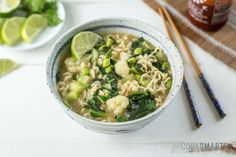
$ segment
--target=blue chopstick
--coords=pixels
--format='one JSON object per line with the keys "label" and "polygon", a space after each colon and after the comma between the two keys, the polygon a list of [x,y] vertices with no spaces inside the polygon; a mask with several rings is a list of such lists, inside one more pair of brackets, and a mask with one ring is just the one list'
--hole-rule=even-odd
{"label": "blue chopstick", "polygon": [[205,77],[202,72],[201,74],[200,72],[199,77],[204,87],[212,102],[218,113],[221,118],[223,118],[227,115],[226,114],[223,110],[219,102],[215,96],[209,84],[205,78]]}
{"label": "blue chopstick", "polygon": [[187,84],[185,77],[183,80],[183,85],[187,99],[191,110],[194,122],[196,127],[198,127],[202,126],[202,121],[198,110],[196,106],[196,103],[195,103],[193,98],[192,97],[191,93],[189,89],[188,82]]}

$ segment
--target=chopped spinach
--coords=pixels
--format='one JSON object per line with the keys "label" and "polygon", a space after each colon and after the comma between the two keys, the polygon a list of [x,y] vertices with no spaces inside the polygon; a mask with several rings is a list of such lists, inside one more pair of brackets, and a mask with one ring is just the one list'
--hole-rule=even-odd
{"label": "chopped spinach", "polygon": [[107,81],[103,82],[100,83],[104,84],[108,83],[111,87],[111,93],[112,97],[115,96],[117,96],[119,94],[118,91],[117,82],[120,78],[121,80],[121,77],[115,73],[115,71],[114,66],[116,62],[114,61],[116,60],[110,59],[110,66],[112,70],[111,72],[107,73],[106,72],[105,68],[101,67],[103,66],[98,66],[101,74],[104,76],[106,76],[106,80]]}
{"label": "chopped spinach", "polygon": [[116,114],[115,119],[117,122],[124,122],[129,120],[124,116],[118,115],[117,115]]}
{"label": "chopped spinach", "polygon": [[110,73],[107,75],[107,80],[110,85],[111,85],[112,95],[113,96],[117,96],[118,95],[118,91],[117,82],[119,78],[120,80],[120,76],[119,76],[114,72]]}
{"label": "chopped spinach", "polygon": [[99,70],[102,75],[105,75],[106,73],[104,68],[100,65],[98,65]]}
{"label": "chopped spinach", "polygon": [[89,109],[89,113],[90,111],[91,116],[96,117],[104,117],[105,115],[105,113],[106,112],[97,110]]}
{"label": "chopped spinach", "polygon": [[100,105],[109,99],[117,95],[118,95],[118,90],[116,89],[110,89],[103,87],[100,88],[95,92],[93,96],[88,102],[88,108],[90,112],[90,114],[94,117],[100,117],[105,115],[105,111],[100,108]]}
{"label": "chopped spinach", "polygon": [[145,54],[150,54],[154,51],[153,50],[145,48],[143,50],[144,55]]}
{"label": "chopped spinach", "polygon": [[99,90],[101,89],[98,89],[93,96],[88,102],[88,106],[90,114],[94,117],[104,116],[105,115],[105,111],[100,108],[101,103],[102,103],[100,99],[99,98]]}
{"label": "chopped spinach", "polygon": [[128,120],[132,120],[137,119],[143,117],[152,112],[156,109],[156,106],[155,97],[149,93],[145,92],[138,92],[140,93],[135,93],[129,96],[128,95],[129,101],[129,105],[126,110],[126,112],[125,114],[128,119]]}
{"label": "chopped spinach", "polygon": [[137,63],[134,67],[140,72],[142,72],[141,67],[142,69],[142,65]]}
{"label": "chopped spinach", "polygon": [[141,48],[142,50],[142,54],[151,54],[149,53],[153,52],[154,48],[153,50],[152,46],[147,46],[150,45],[147,41],[144,41],[146,40],[142,37],[140,38],[139,38],[136,40],[132,42],[132,44],[131,48],[133,52],[136,48]]}
{"label": "chopped spinach", "polygon": [[162,65],[159,61],[156,62],[152,63],[152,65],[161,71],[162,67],[161,69]]}
{"label": "chopped spinach", "polygon": [[132,50],[132,51],[139,47],[142,47],[144,45],[142,43],[145,41],[143,37],[139,38],[136,40],[132,42],[132,48],[131,46]]}

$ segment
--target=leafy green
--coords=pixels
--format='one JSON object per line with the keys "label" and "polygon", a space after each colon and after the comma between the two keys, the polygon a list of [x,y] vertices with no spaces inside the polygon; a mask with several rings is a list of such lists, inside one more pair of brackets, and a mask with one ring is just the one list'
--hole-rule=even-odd
{"label": "leafy green", "polygon": [[132,42],[132,50],[133,50],[139,47],[142,47],[142,43],[145,41],[143,37],[142,37],[140,38],[139,38],[136,40]]}
{"label": "leafy green", "polygon": [[58,15],[58,7],[57,5],[58,1],[56,0],[21,0],[21,4],[19,8],[14,12],[15,13],[7,16],[20,16],[25,17],[30,16],[30,15],[35,13],[43,15],[47,18],[48,22],[48,26],[55,26],[61,23],[62,21]]}
{"label": "leafy green", "polygon": [[29,12],[34,13],[38,13],[42,12],[42,11],[44,8],[46,4],[46,0],[23,0],[23,8],[28,10]]}
{"label": "leafy green", "polygon": [[46,3],[44,10],[44,14],[48,21],[48,26],[55,26],[61,23],[63,21],[59,18],[58,14],[58,10],[57,3],[56,1],[53,1],[49,3]]}
{"label": "leafy green", "polygon": [[124,122],[129,120],[124,116],[118,115],[117,115],[116,114],[115,119],[117,122]]}
{"label": "leafy green", "polygon": [[89,109],[90,114],[94,117],[101,117],[105,116],[105,112],[101,110],[97,110]]}
{"label": "leafy green", "polygon": [[149,53],[153,52],[154,49],[152,45],[142,37],[140,38],[139,38],[136,40],[132,42],[132,48],[131,46],[133,52],[136,48],[140,48],[142,49],[142,53],[145,54],[151,54]]}
{"label": "leafy green", "polygon": [[99,107],[101,103],[98,99],[96,93],[88,102],[88,106],[90,114],[95,117],[103,116],[105,115],[105,111],[101,109],[99,108],[101,107]]}
{"label": "leafy green", "polygon": [[156,109],[156,106],[155,97],[149,93],[145,92],[138,92],[140,93],[135,93],[129,96],[129,106],[128,106],[125,114],[128,119],[131,120],[137,119],[143,117],[152,112]]}
{"label": "leafy green", "polygon": [[102,66],[98,65],[99,70],[102,75],[105,75],[106,74],[105,70]]}
{"label": "leafy green", "polygon": [[[107,75],[107,80],[102,82],[101,81],[102,85],[110,84],[111,88],[111,89],[104,87],[99,88],[95,93],[92,98],[88,101],[88,106],[90,110],[89,110],[91,115],[95,117],[99,116],[103,116],[106,114],[101,114],[106,112],[101,109],[100,110],[100,105],[109,99],[113,97],[118,95],[119,93],[118,94],[117,82],[118,78],[114,72],[107,74],[104,72],[104,68],[100,66],[99,67],[99,68],[102,73],[102,74]],[[100,114],[95,114],[95,113],[99,113]]]}
{"label": "leafy green", "polygon": [[161,50],[158,50],[156,54],[155,55],[155,56],[157,60],[158,61],[151,64],[160,70],[160,71],[164,72],[168,72],[168,70],[170,66],[166,56]]}
{"label": "leafy green", "polygon": [[[112,71],[108,73],[106,73],[105,68],[101,67],[103,66],[98,65],[99,70],[100,72],[103,76],[107,76],[106,79],[106,81],[102,83],[106,83],[104,84],[108,83],[111,87],[111,93],[112,97],[117,96],[119,94],[118,91],[117,82],[120,78],[121,80],[121,77],[115,73],[115,71],[114,66],[116,62],[114,61],[116,60],[110,59],[110,62]],[[112,51],[108,50],[107,54],[111,52]]]}
{"label": "leafy green", "polygon": [[114,71],[110,73],[107,75],[107,80],[110,85],[111,85],[112,95],[113,96],[117,96],[119,94],[118,91],[117,82],[120,78],[120,76],[118,76]]}
{"label": "leafy green", "polygon": [[152,65],[159,69],[161,72],[162,70],[161,71],[162,67],[162,64],[158,61],[153,63],[152,64]]}
{"label": "leafy green", "polygon": [[91,115],[95,117],[100,117],[105,115],[105,111],[100,108],[100,105],[110,98],[112,97],[111,90],[103,87],[101,88],[100,88],[95,92],[93,96],[88,102],[88,107]]}
{"label": "leafy green", "polygon": [[22,0],[22,5],[21,9],[28,12],[28,15],[35,13],[41,14],[45,16],[47,18],[48,22],[48,26],[55,26],[61,23],[63,21],[59,18],[58,13],[57,0]]}

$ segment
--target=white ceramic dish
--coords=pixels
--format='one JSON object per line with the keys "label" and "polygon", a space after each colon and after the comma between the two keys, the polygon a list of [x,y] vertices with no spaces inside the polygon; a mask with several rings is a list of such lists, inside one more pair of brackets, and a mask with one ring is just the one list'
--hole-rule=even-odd
{"label": "white ceramic dish", "polygon": [[1,45],[2,50],[14,50],[18,51],[29,50],[37,48],[47,43],[57,35],[62,28],[65,20],[65,10],[63,5],[60,1],[58,4],[58,13],[59,17],[64,21],[58,25],[54,27],[47,27],[33,42],[29,44],[24,42],[21,42],[20,44],[10,47],[9,47],[5,45]]}
{"label": "white ceramic dish", "polygon": [[[159,116],[163,110],[167,107],[174,98],[178,92],[180,90],[183,78],[183,65],[182,60],[178,51],[174,44],[164,35],[160,31],[153,27],[149,25],[139,21],[133,19],[121,18],[106,18],[92,21],[82,25],[74,27],[66,33],[60,38],[57,41],[51,50],[51,53],[48,59],[46,71],[47,71],[47,81],[52,93],[56,99],[58,103],[69,116],[84,127],[98,132],[114,134],[121,133],[130,132],[138,129],[143,127],[150,122]],[[63,104],[59,95],[56,88],[56,75],[60,61],[60,56],[64,53],[66,53],[65,49],[69,46],[74,35],[82,31],[86,31],[87,30],[97,32],[123,32],[132,34],[136,36],[143,37],[155,45],[160,47],[163,49],[167,56],[171,66],[173,78],[173,84],[168,96],[162,106],[160,107],[154,112],[146,116],[136,120],[125,122],[102,122],[88,119],[74,112]]]}

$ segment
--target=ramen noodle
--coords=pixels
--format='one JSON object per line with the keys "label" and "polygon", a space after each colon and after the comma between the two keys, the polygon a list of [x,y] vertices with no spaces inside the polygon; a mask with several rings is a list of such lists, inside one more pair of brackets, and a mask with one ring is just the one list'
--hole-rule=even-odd
{"label": "ramen noodle", "polygon": [[64,103],[75,112],[87,118],[100,121],[109,122],[121,122],[133,120],[143,117],[153,112],[163,104],[172,86],[172,77],[170,65],[167,57],[161,48],[153,45],[143,38],[134,36],[129,34],[119,33],[107,33],[105,34],[98,34],[103,38],[94,46],[95,47],[84,55],[87,55],[77,59],[73,58],[69,50],[64,58],[63,58],[59,67],[57,81],[57,89]]}

